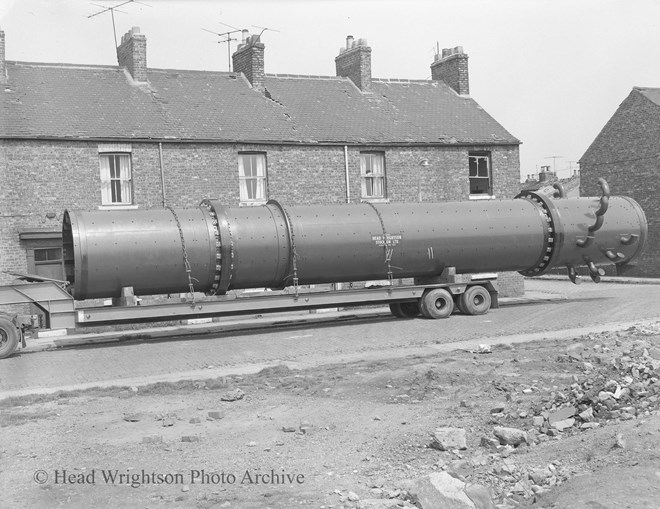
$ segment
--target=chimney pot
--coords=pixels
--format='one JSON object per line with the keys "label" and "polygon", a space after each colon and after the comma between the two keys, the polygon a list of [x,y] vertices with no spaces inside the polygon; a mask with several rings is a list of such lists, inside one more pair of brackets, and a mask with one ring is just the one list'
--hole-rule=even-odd
{"label": "chimney pot", "polygon": [[352,35],[348,35],[346,38],[346,49],[351,49],[353,46],[354,42],[354,38]]}

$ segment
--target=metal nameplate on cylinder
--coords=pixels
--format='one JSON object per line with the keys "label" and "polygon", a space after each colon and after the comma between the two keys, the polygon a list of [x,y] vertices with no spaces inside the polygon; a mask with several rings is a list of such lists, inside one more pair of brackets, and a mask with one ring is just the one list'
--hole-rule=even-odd
{"label": "metal nameplate on cylinder", "polygon": [[398,234],[387,234],[385,235],[372,235],[372,240],[379,246],[394,246],[399,244],[402,239],[402,235]]}

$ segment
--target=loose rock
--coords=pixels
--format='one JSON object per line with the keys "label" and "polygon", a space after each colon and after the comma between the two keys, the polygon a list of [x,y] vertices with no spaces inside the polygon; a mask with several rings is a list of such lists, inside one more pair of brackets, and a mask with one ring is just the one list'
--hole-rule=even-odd
{"label": "loose rock", "polygon": [[626,445],[623,436],[619,433],[617,433],[615,437],[615,441],[612,447],[615,448],[619,448],[624,449]]}
{"label": "loose rock", "polygon": [[487,448],[493,449],[497,449],[497,448],[500,444],[499,440],[496,438],[486,437],[482,437],[480,443],[481,446]]}
{"label": "loose rock", "polygon": [[569,407],[564,407],[556,411],[549,414],[548,419],[550,425],[554,425],[554,423],[568,419],[574,416],[576,412],[575,407],[571,406],[567,406]]}
{"label": "loose rock", "polygon": [[465,483],[453,477],[445,472],[436,472],[417,480],[407,482],[404,487],[408,492],[413,503],[421,509],[436,509],[445,507],[455,509],[475,509],[477,507],[464,491],[465,487]]}
{"label": "loose rock", "polygon": [[235,388],[235,389],[229,391],[223,395],[219,398],[223,401],[233,402],[242,399],[245,395],[244,391],[239,388]]}
{"label": "loose rock", "polygon": [[501,402],[503,403],[497,403],[496,405],[491,408],[490,413],[492,414],[496,413],[500,413],[504,412],[505,408],[505,403]]}
{"label": "loose rock", "polygon": [[495,509],[495,506],[493,502],[493,495],[490,489],[484,486],[477,484],[467,484],[464,489],[465,493],[474,504],[477,509]]}
{"label": "loose rock", "polygon": [[360,500],[360,496],[355,493],[351,491],[347,493],[347,499],[350,501],[355,502],[359,500]]}
{"label": "loose rock", "polygon": [[593,413],[593,409],[592,407],[588,407],[587,409],[582,412],[579,413],[579,417],[585,422],[589,422],[593,421],[594,417]]}
{"label": "loose rock", "polygon": [[507,427],[495,427],[493,431],[494,435],[499,439],[501,445],[510,445],[517,446],[523,443],[527,443],[527,433],[524,431],[519,429]]}
{"label": "loose rock", "polygon": [[431,447],[442,451],[446,451],[456,449],[462,450],[467,449],[466,440],[466,433],[464,429],[460,428],[437,428],[432,434],[432,438]]}
{"label": "loose rock", "polygon": [[560,421],[557,421],[552,424],[553,428],[554,428],[559,431],[562,431],[573,426],[575,422],[575,418],[571,418]]}

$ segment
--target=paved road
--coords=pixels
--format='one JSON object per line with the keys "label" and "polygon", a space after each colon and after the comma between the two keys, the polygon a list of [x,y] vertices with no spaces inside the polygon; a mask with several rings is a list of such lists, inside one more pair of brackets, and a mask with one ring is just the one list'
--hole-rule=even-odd
{"label": "paved road", "polygon": [[622,322],[660,319],[660,284],[645,285],[589,282],[576,286],[566,281],[527,280],[527,288],[536,294],[563,295],[566,299],[502,307],[482,316],[453,315],[449,320],[397,319],[386,313],[371,312],[369,316],[347,322],[312,324],[302,327],[210,334],[201,337],[127,342],[25,353],[0,361],[0,397],[16,394],[82,386],[118,384],[138,384],[148,381],[177,379],[205,375],[211,377],[234,372],[253,371],[261,366],[281,362],[303,366],[375,354],[388,355],[441,345],[518,335],[518,340],[526,338],[541,338],[556,331],[572,334],[576,328],[614,328]]}

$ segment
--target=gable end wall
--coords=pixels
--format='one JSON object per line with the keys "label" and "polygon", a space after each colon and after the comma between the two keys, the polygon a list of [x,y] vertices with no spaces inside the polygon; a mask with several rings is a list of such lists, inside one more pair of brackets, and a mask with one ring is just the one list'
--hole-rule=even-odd
{"label": "gable end wall", "polygon": [[658,190],[658,179],[660,172],[660,106],[652,102],[637,90],[633,90],[629,96],[625,99],[585,153],[580,162],[581,183],[580,188],[581,196],[600,196],[598,178],[603,178],[608,182],[612,195],[628,196],[637,201],[645,212],[649,226],[649,234],[645,249],[625,275],[651,277],[660,277],[660,194]]}

